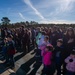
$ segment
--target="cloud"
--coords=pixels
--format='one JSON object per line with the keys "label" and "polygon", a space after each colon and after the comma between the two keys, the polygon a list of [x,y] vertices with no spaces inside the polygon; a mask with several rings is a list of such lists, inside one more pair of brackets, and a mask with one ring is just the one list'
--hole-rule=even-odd
{"label": "cloud", "polygon": [[[47,14],[46,15],[53,17],[54,16],[60,16],[58,15],[65,13],[63,14],[68,13],[72,10],[72,9],[74,5],[73,2],[74,4],[75,0],[41,0],[41,2],[38,2],[40,3],[35,6],[43,12]],[[43,9],[43,10],[42,11],[42,9]],[[48,11],[48,12],[47,13],[47,11]]]}
{"label": "cloud", "polygon": [[[68,21],[69,18],[73,18],[72,16],[74,15],[71,16],[70,14],[73,10],[75,0],[51,0],[49,1],[49,0],[43,0],[43,2],[40,3],[40,5],[38,6],[39,9],[42,10],[41,6],[44,7],[45,12],[43,10],[44,14],[48,20],[47,21],[43,21],[43,22],[47,23],[47,22],[50,23],[50,22],[54,22],[54,23],[72,23],[73,22],[74,23],[73,21],[72,22],[71,21],[70,22]],[[39,6],[40,6],[40,7]],[[47,12],[48,11],[48,12]],[[45,14],[46,13],[46,14]]]}
{"label": "cloud", "polygon": [[24,19],[25,19],[25,18],[22,13],[18,12],[20,13],[18,13],[21,18]]}
{"label": "cloud", "polygon": [[75,21],[71,21],[63,20],[50,20],[46,21],[40,21],[40,23],[51,24],[49,23],[54,24],[75,24]]}
{"label": "cloud", "polygon": [[[33,2],[33,4],[32,4],[32,2],[31,2],[32,0],[23,0],[25,4],[27,4],[33,10],[33,12],[32,11],[28,12],[29,14],[33,15],[33,14],[36,14],[38,17],[40,17],[41,21],[39,20],[40,22],[43,22],[43,23],[52,23],[53,22],[53,23],[71,23],[71,22],[69,22],[70,20],[69,17],[72,16],[68,14],[71,12],[74,6],[74,2],[75,2],[75,0],[38,0],[37,4],[36,4]],[[41,11],[43,14],[40,13],[39,11]],[[39,11],[37,9],[39,9]],[[73,23],[75,23],[72,21]],[[35,5],[35,7],[34,6]],[[35,8],[35,7],[37,7]],[[38,8],[36,9],[36,8]],[[68,17],[66,18],[66,17]],[[33,4],[34,4],[34,5]],[[44,15],[44,16],[43,15]],[[72,18],[72,17],[71,17]],[[68,20],[69,20],[69,21]]]}
{"label": "cloud", "polygon": [[59,0],[59,6],[60,6],[58,10],[60,11],[58,12],[63,12],[71,10],[73,5],[74,0]]}
{"label": "cloud", "polygon": [[[72,9],[74,5],[73,2],[74,4],[75,0],[57,0],[56,4],[58,4],[55,9],[55,11],[51,12],[50,15],[51,16],[55,15],[53,16],[60,16],[58,15],[62,14],[69,13]],[[69,14],[65,14],[67,15]]]}
{"label": "cloud", "polygon": [[31,0],[24,0],[24,1],[27,5],[31,7],[35,14],[39,16],[42,20],[46,20],[42,14],[34,7],[30,1]]}

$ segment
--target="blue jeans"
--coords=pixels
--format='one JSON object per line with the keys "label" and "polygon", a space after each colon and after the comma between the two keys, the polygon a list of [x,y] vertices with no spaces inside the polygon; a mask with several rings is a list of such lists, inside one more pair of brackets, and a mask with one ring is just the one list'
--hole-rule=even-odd
{"label": "blue jeans", "polygon": [[62,65],[60,61],[61,61],[60,58],[61,57],[57,58],[56,57],[56,61],[55,64],[56,62],[55,66],[56,64],[57,75],[61,75],[61,65]]}

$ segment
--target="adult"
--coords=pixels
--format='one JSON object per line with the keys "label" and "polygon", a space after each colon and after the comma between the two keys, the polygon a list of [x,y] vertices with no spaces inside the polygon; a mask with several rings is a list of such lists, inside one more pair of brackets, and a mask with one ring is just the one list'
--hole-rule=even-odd
{"label": "adult", "polygon": [[75,35],[74,31],[72,27],[69,27],[66,32],[63,38],[64,43],[62,44],[64,45],[66,54],[65,53],[66,57],[70,55],[71,52],[75,46]]}
{"label": "adult", "polygon": [[50,36],[50,40],[51,44],[55,47],[58,39],[60,39],[60,35],[57,30],[57,27],[55,25],[52,29],[51,35]]}
{"label": "adult", "polygon": [[[74,31],[72,27],[69,27],[66,32],[63,38],[63,45],[65,49],[64,59],[69,56],[71,52],[75,46],[75,36]],[[63,74],[65,75],[66,71],[66,63],[64,61],[63,66]]]}
{"label": "adult", "polygon": [[24,53],[25,53],[29,52],[30,48],[29,45],[30,47],[30,38],[27,28],[24,32],[23,39],[22,37],[22,42]]}

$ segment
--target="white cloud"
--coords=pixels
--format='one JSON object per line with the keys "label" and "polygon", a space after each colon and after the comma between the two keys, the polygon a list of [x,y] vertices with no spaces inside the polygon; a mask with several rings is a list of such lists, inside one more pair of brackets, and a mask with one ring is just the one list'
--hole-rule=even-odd
{"label": "white cloud", "polygon": [[75,22],[73,21],[61,20],[50,20],[46,21],[40,21],[40,23],[51,24],[49,23],[53,24],[51,23],[56,24],[75,24]]}
{"label": "white cloud", "polygon": [[[44,7],[45,10],[48,11],[48,12],[45,12],[46,13],[46,17],[49,18],[50,20],[47,20],[47,21],[41,21],[45,23],[52,23],[53,22],[53,23],[75,23],[75,22],[72,21],[72,22],[69,22],[67,19],[67,18],[64,18],[65,16],[68,16],[69,17],[69,12],[71,12],[74,6],[74,2],[75,2],[75,0],[50,0],[50,1],[49,0],[44,0],[43,5],[41,1],[41,5],[39,5],[41,9],[41,5],[42,5],[42,7]],[[48,9],[46,10],[46,8],[53,9],[53,10],[50,10],[49,12]],[[46,5],[46,4],[48,4]],[[54,9],[53,8],[54,8]],[[42,9],[41,10],[42,10]],[[65,20],[66,19],[66,20]]]}
{"label": "white cloud", "polygon": [[42,20],[46,20],[42,14],[34,7],[30,1],[31,0],[24,0],[25,3],[32,8],[35,14],[39,16]]}
{"label": "white cloud", "polygon": [[[72,11],[73,8],[74,7],[74,2],[75,2],[75,0],[38,0],[38,3],[37,4],[35,4],[35,7],[33,6],[33,4],[31,3],[31,0],[23,0],[25,2],[25,4],[27,4],[33,10],[33,12],[32,11],[28,12],[33,15],[33,14],[35,14],[41,18],[40,24],[42,22],[42,23],[74,23],[74,21],[71,22],[71,21],[68,21],[66,17],[68,17],[69,18],[70,15],[69,14],[70,11]],[[44,14],[42,15],[37,9],[39,9]],[[37,7],[35,8],[35,7]],[[45,15],[43,16],[43,15]],[[44,17],[44,16],[46,16]],[[71,18],[73,18],[71,17]],[[45,18],[46,17],[46,18]],[[65,17],[65,18],[64,17]]]}
{"label": "white cloud", "polygon": [[43,9],[46,8],[50,8],[56,4],[57,0],[40,0],[39,3],[37,3],[36,7],[39,8]]}
{"label": "white cloud", "polygon": [[59,0],[59,6],[61,7],[58,8],[59,12],[63,12],[71,10],[73,5],[74,0]]}
{"label": "white cloud", "polygon": [[22,13],[18,12],[20,13],[18,13],[21,18],[24,19],[25,19],[25,18]]}
{"label": "white cloud", "polygon": [[[61,13],[61,16],[60,17],[64,15],[66,13],[67,16],[68,14],[72,9],[74,5],[73,4],[73,3],[75,0],[57,0],[57,2],[55,2],[59,5],[57,7],[56,5],[56,10],[55,11],[50,13],[51,16],[55,15],[53,16],[59,16]],[[52,15],[52,13],[53,13],[53,14]]]}
{"label": "white cloud", "polygon": [[[59,15],[64,13],[64,15],[66,11],[67,13],[71,11],[74,5],[73,2],[74,4],[75,0],[41,0],[41,2],[38,2],[40,3],[35,6],[40,9],[42,12],[42,8],[43,8],[46,14],[46,15],[53,16],[59,16]],[[48,12],[47,13],[47,11],[48,11]]]}

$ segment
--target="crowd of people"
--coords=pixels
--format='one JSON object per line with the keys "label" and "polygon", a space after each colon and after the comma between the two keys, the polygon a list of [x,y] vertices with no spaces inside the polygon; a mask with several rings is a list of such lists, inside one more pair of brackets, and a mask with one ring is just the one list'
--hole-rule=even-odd
{"label": "crowd of people", "polygon": [[36,54],[38,57],[39,55],[41,59],[40,60],[42,63],[44,67],[42,71],[42,75],[54,75],[55,71],[57,71],[57,74],[55,75],[61,75],[61,72],[64,75],[75,75],[75,32],[74,28],[70,27],[66,28],[54,26],[52,27],[38,27],[26,28],[23,26],[19,27],[21,28],[10,29],[6,28],[2,28],[1,31],[1,36],[2,40],[4,40],[2,49],[5,61],[4,64],[6,65],[10,65],[12,69],[14,66],[15,68],[14,61],[14,57],[13,57],[16,52],[17,52],[16,47],[20,47],[25,54],[29,52],[30,50],[31,52],[30,45],[31,44],[32,44],[35,50],[36,47],[37,49]]}

